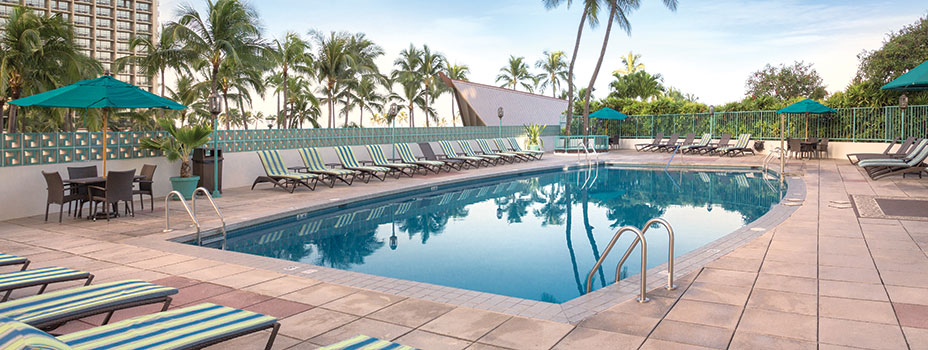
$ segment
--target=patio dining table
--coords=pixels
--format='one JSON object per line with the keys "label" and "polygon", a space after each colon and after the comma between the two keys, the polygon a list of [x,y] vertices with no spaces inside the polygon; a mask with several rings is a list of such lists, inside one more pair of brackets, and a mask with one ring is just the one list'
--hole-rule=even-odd
{"label": "patio dining table", "polygon": [[[98,177],[89,177],[85,178],[69,179],[63,180],[63,184],[73,184],[78,186],[78,188],[86,188],[90,186],[97,185],[101,185],[105,186],[106,181],[105,177],[100,176]],[[133,179],[134,183],[145,179],[145,177],[140,175],[135,175]],[[87,201],[91,201],[92,195],[88,188],[88,190],[84,192],[87,193],[87,198],[84,199]],[[113,212],[109,213],[110,217],[117,217],[119,212],[114,210]],[[90,220],[97,218],[95,215],[88,215],[87,219]],[[105,219],[105,216],[101,217]]]}
{"label": "patio dining table", "polygon": [[809,157],[809,159],[812,159],[814,154],[817,149],[820,142],[821,141],[802,141],[800,142],[801,150],[804,151],[808,151]]}

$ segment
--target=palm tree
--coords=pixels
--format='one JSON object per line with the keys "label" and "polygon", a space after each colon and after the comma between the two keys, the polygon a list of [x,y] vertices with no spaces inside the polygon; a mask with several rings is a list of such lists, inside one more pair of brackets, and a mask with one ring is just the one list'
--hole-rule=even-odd
{"label": "palm tree", "polygon": [[174,88],[168,88],[168,97],[176,102],[189,107],[186,109],[179,110],[182,126],[188,122],[188,113],[192,113],[189,118],[200,117],[204,118],[209,116],[208,106],[206,106],[206,98],[208,94],[209,88],[208,82],[198,82],[190,75],[179,75],[175,83]]}
{"label": "palm tree", "polygon": [[[468,65],[462,65],[454,64],[448,66],[445,72],[449,79],[463,81],[468,81],[467,75],[470,73]],[[452,102],[451,106],[452,111],[451,115],[452,121],[452,126],[455,126],[455,114],[456,110],[454,105],[456,98],[452,92]]]}
{"label": "palm tree", "polygon": [[524,61],[524,57],[516,57],[511,55],[508,62],[508,65],[500,69],[500,74],[496,77],[496,82],[502,82],[501,87],[509,87],[514,90],[516,90],[517,85],[521,85],[527,90],[532,91],[532,86],[531,82],[533,77],[528,70],[528,66]]}
{"label": "palm tree", "polygon": [[[565,135],[570,136],[570,126],[572,121],[575,84],[573,82],[573,72],[585,23],[588,21],[591,28],[595,28],[598,24],[598,13],[601,0],[584,0],[584,8],[581,14],[581,19],[578,28],[574,47],[568,69],[567,79],[568,89],[566,93],[568,104],[568,108],[566,112],[566,123],[568,127]],[[566,2],[568,7],[572,4],[573,0],[543,0],[547,9],[551,9],[557,7],[561,4]]]}
{"label": "palm tree", "polygon": [[[259,94],[263,95],[265,91],[265,86],[261,67],[250,66],[240,67],[231,60],[223,62],[216,76],[219,91],[222,95],[224,103],[224,111],[229,112],[229,100],[230,96],[235,101],[239,101],[241,110],[241,102],[244,101],[250,106],[252,102],[250,91],[255,91]],[[226,120],[226,128],[229,129],[231,125],[228,117]]]}
{"label": "palm tree", "polygon": [[[589,131],[589,104],[590,98],[589,94],[592,90],[603,61],[606,51],[613,24],[617,22],[622,29],[628,34],[630,34],[631,26],[626,14],[638,8],[639,4],[638,0],[609,0],[610,14],[599,57],[595,66],[592,78],[590,79],[587,92],[584,96],[584,119],[583,128],[584,136],[588,135]],[[665,6],[672,11],[676,11],[678,0],[662,0]]]}
{"label": "palm tree", "polygon": [[438,91],[432,91],[437,90],[436,81],[439,72],[443,70],[445,63],[445,57],[439,53],[433,53],[427,45],[423,45],[420,58],[419,73],[424,86],[424,106],[426,127],[430,127],[429,123],[432,116],[429,98],[433,95],[437,95]]}
{"label": "palm tree", "polygon": [[310,34],[316,43],[317,51],[314,67],[315,75],[322,85],[321,90],[326,96],[323,101],[327,104],[328,110],[328,127],[332,128],[335,121],[335,103],[338,90],[336,85],[348,77],[350,66],[354,59],[349,48],[350,44],[350,39],[348,33],[338,32],[331,32],[327,35],[317,31],[311,31]]}
{"label": "palm tree", "polygon": [[374,60],[383,54],[382,48],[375,44],[362,33],[358,33],[350,37],[348,46],[351,59],[349,63],[349,68],[339,90],[339,98],[341,98],[344,106],[343,113],[345,117],[345,127],[349,125],[348,120],[349,114],[356,104],[355,102],[358,98],[358,90],[360,86],[360,81],[365,77],[380,80],[385,79],[379,72]]}
{"label": "palm tree", "polygon": [[[289,74],[291,69],[296,72],[302,74],[306,74],[311,72],[312,62],[312,56],[309,51],[310,45],[299,36],[299,34],[292,32],[287,32],[283,42],[275,39],[269,56],[275,66],[280,69],[281,76],[280,87],[284,101],[289,101],[288,96],[288,84],[284,83],[289,81]],[[285,125],[289,115],[286,105],[283,112],[278,114]]]}
{"label": "palm tree", "polygon": [[207,0],[207,11],[204,18],[192,5],[188,4],[180,6],[178,21],[169,23],[163,35],[171,35],[197,55],[197,65],[206,65],[207,75],[211,83],[211,93],[216,93],[219,87],[220,69],[226,62],[226,67],[240,69],[254,69],[263,72],[267,62],[265,58],[268,47],[262,39],[258,14],[252,7],[239,0]]}
{"label": "palm tree", "polygon": [[612,75],[625,75],[637,72],[645,69],[645,65],[640,62],[641,54],[634,54],[630,51],[626,56],[622,58],[622,62],[625,68],[614,71]]}
{"label": "palm tree", "polygon": [[535,67],[541,69],[544,73],[539,75],[541,81],[539,93],[550,86],[552,90],[552,97],[556,97],[560,85],[567,77],[567,64],[564,60],[566,54],[562,51],[556,51],[552,52],[548,51],[544,51],[544,58],[537,61]]}
{"label": "palm tree", "polygon": [[404,99],[403,100],[407,105],[409,112],[409,117],[410,127],[414,127],[414,104],[425,104],[416,100],[421,100],[420,88],[422,84],[422,76],[420,73],[421,60],[422,54],[414,45],[410,44],[410,46],[400,52],[400,56],[393,62],[397,68],[391,73],[391,79],[402,86]]}
{"label": "palm tree", "polygon": [[[50,16],[41,16],[24,6],[16,6],[0,29],[0,98],[0,110],[8,99],[17,99],[24,95],[29,95],[50,90],[84,79],[96,76],[102,72],[102,68],[98,62],[80,53],[74,42],[74,34],[71,25],[59,15]],[[17,120],[18,107],[13,105],[9,107],[8,131],[12,133],[18,132],[17,124],[25,125],[23,120]]]}
{"label": "palm tree", "polygon": [[360,126],[363,127],[364,111],[366,110],[373,114],[376,111],[381,111],[385,105],[386,98],[377,91],[378,85],[376,81],[371,76],[364,76],[360,81],[357,87],[357,98],[354,103],[360,109]]}
{"label": "palm tree", "polygon": [[[185,62],[190,62],[196,58],[196,53],[180,45],[175,36],[171,35],[161,35],[155,42],[148,36],[133,36],[129,43],[129,52],[136,52],[139,47],[138,53],[117,59],[114,63],[114,71],[120,72],[128,65],[135,65],[149,79],[154,79],[155,74],[159,75],[161,88],[160,95],[165,98],[166,85],[165,80],[165,72],[168,67],[177,70],[186,69]],[[166,31],[166,27],[162,25],[162,32]]]}

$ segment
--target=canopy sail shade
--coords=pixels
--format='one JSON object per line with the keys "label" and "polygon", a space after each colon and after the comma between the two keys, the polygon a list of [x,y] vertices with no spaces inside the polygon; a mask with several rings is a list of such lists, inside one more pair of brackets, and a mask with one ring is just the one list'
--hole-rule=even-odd
{"label": "canopy sail shade", "polygon": [[[781,133],[780,144],[780,175],[781,181],[784,179],[785,159],[782,152],[786,150],[785,143],[785,114],[802,114],[807,116],[810,114],[818,114],[837,113],[837,111],[818,102],[807,98],[777,111],[777,113],[781,115],[780,128]],[[808,124],[806,124],[806,135],[807,133]]]}
{"label": "canopy sail shade", "polygon": [[608,107],[605,107],[589,115],[591,118],[621,120],[628,118],[628,115],[614,110]]}
{"label": "canopy sail shade", "polygon": [[885,85],[880,88],[884,90],[909,91],[921,91],[928,90],[928,61],[926,61]]}
{"label": "canopy sail shade", "polygon": [[104,75],[95,79],[79,81],[73,84],[56,89],[11,101],[10,104],[26,107],[30,106],[68,108],[103,108],[103,174],[106,175],[107,147],[107,121],[108,113],[113,109],[161,108],[175,110],[188,108],[185,106],[148,92],[136,86],[118,80],[109,75]]}

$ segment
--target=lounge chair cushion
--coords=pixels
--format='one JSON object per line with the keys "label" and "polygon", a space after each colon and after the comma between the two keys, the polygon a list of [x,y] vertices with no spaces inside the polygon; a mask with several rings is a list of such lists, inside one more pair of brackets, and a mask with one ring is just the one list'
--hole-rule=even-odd
{"label": "lounge chair cushion", "polygon": [[320,156],[315,148],[302,148],[298,150],[304,162],[304,164],[309,172],[320,173],[338,176],[355,174],[356,172],[352,170],[342,169],[334,169],[326,167]]}
{"label": "lounge chair cushion", "polygon": [[72,349],[68,345],[55,338],[54,336],[28,325],[9,318],[0,316],[0,349],[9,350],[61,350]]}
{"label": "lounge chair cushion", "polygon": [[198,344],[205,344],[237,334],[241,334],[266,328],[277,322],[276,318],[238,309],[207,303],[199,305],[136,317],[122,321],[60,336],[57,338],[76,350],[93,349],[107,349],[121,347],[136,349],[174,349],[194,346]]}
{"label": "lounge chair cushion", "polygon": [[319,348],[319,350],[352,350],[356,349],[373,350],[389,349],[390,350],[419,350],[415,348],[363,335],[359,335],[352,338],[327,346]]}
{"label": "lounge chair cushion", "polygon": [[412,153],[410,149],[407,144],[402,143],[400,144],[395,144],[396,149],[398,152],[402,161],[406,163],[412,164],[416,164],[426,166],[433,166],[437,167],[444,166],[446,162],[427,160],[418,160]]}
{"label": "lounge chair cushion", "polygon": [[89,273],[60,267],[48,267],[37,269],[4,273],[0,274],[0,290],[6,290],[20,288],[30,286],[40,285],[47,281],[64,280],[75,280],[89,277]]}
{"label": "lounge chair cushion", "polygon": [[55,291],[39,295],[35,295],[0,303],[0,315],[31,325],[38,325],[83,314],[93,310],[106,308],[124,304],[170,296],[177,293],[177,289],[158,285],[139,280],[126,280]]}
{"label": "lounge chair cushion", "polygon": [[12,265],[21,264],[25,263],[28,259],[23,257],[13,256],[15,255],[4,254],[0,253],[0,266]]}

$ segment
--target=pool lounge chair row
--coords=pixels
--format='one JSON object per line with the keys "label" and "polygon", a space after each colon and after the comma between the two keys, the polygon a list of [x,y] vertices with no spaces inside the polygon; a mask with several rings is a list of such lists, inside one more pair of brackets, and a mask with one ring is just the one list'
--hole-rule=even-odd
{"label": "pool lounge chair row", "polygon": [[[461,151],[455,151],[450,141],[438,141],[443,154],[437,156],[429,143],[418,143],[423,157],[416,157],[408,145],[404,143],[393,144],[398,158],[388,160],[381,145],[365,145],[371,160],[367,161],[359,161],[351,146],[337,146],[333,147],[340,163],[325,163],[319,153],[318,149],[313,147],[297,149],[304,164],[298,167],[289,167],[285,165],[278,150],[257,151],[266,174],[255,179],[252,188],[261,183],[269,183],[293,193],[298,187],[305,187],[313,191],[320,181],[332,188],[338,180],[350,186],[357,178],[367,183],[373,178],[383,181],[390,176],[397,178],[405,175],[411,177],[419,173],[424,174],[463,169],[541,159],[544,151],[523,150],[514,138],[498,138],[493,140],[483,139],[474,140],[481,151],[474,151],[470,142],[465,140],[456,141]],[[495,151],[491,146],[490,141],[496,146]]]}
{"label": "pool lounge chair row", "polygon": [[904,177],[909,174],[918,174],[920,179],[928,166],[925,161],[928,160],[928,139],[919,139],[913,146],[906,148],[908,152],[901,156],[897,153],[889,152],[893,145],[892,143],[884,152],[886,154],[882,157],[865,156],[861,158],[862,154],[855,154],[858,160],[856,164],[864,170],[870,178],[874,180],[894,175],[900,174]]}
{"label": "pool lounge chair row", "polygon": [[706,133],[696,142],[694,133],[689,133],[682,142],[678,142],[679,138],[679,134],[673,134],[664,142],[664,133],[658,133],[651,143],[643,143],[635,145],[636,151],[641,152],[672,152],[677,151],[683,154],[693,154],[727,156],[740,156],[748,153],[755,154],[754,150],[749,146],[751,134],[741,134],[737,139],[735,145],[730,145],[731,139],[731,134],[723,134],[718,142],[713,143],[711,134]]}

